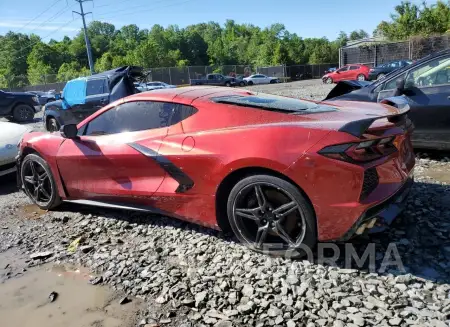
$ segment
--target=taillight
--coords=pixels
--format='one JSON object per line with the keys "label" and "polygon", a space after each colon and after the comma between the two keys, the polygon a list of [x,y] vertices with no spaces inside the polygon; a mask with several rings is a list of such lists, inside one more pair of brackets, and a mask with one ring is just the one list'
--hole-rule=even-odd
{"label": "taillight", "polygon": [[394,144],[395,136],[383,138],[366,140],[362,141],[328,146],[317,152],[320,154],[330,158],[355,163],[363,163],[379,159],[383,157],[391,154],[397,151],[397,149]]}

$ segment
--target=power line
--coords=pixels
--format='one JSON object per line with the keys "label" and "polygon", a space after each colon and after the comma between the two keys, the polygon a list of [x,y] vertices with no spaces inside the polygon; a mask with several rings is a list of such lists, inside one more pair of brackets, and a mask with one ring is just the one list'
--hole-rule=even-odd
{"label": "power line", "polygon": [[64,7],[52,16],[46,20],[41,23],[28,33],[30,34],[37,29],[42,26],[46,23],[50,21],[65,11],[68,10],[69,5],[67,5]]}
{"label": "power line", "polygon": [[[134,6],[126,8],[127,9],[121,9],[115,10],[108,12],[104,13],[102,13],[107,15],[112,13],[123,12],[125,10],[133,9],[138,8],[146,7],[148,5],[137,5],[139,6]],[[167,0],[162,0],[158,1],[152,2],[152,4],[162,3],[163,2],[167,2]],[[109,5],[103,5],[102,7],[111,6]],[[125,2],[127,1],[122,1],[122,3]],[[117,4],[119,3],[114,3]]]}
{"label": "power line", "polygon": [[[94,8],[98,8],[107,7],[111,6],[111,4],[104,4],[106,5],[95,6],[94,4]],[[122,0],[124,1],[115,2],[114,5],[115,5],[131,1],[133,0]]]}
{"label": "power line", "polygon": [[[77,19],[72,19],[56,29],[51,31],[50,33],[43,37],[37,42],[30,44],[26,47],[16,51],[15,55],[19,52],[31,47],[42,42],[40,41],[43,40],[49,37],[53,36],[54,33],[60,30],[76,20]],[[29,55],[26,55],[16,58],[17,60],[20,59],[27,57]],[[4,52],[9,52],[6,50],[4,50]]]}
{"label": "power line", "polygon": [[16,31],[16,33],[18,33],[31,23],[40,17],[53,7],[55,5],[62,0],[57,0],[54,2],[47,8],[35,17],[29,21]]}
{"label": "power line", "polygon": [[153,8],[136,11],[130,12],[123,12],[123,10],[119,10],[121,11],[121,14],[107,17],[100,17],[96,19],[103,19],[107,18],[108,19],[113,18],[119,16],[125,15],[129,15],[137,13],[152,11],[156,10],[154,9],[159,9],[173,6],[178,5],[180,5],[194,0],[186,0],[184,1],[175,3],[164,6],[157,7]]}

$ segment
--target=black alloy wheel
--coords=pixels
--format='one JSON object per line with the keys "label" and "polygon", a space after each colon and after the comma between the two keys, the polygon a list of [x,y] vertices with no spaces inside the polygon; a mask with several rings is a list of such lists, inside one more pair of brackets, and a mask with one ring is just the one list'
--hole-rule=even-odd
{"label": "black alloy wheel", "polygon": [[43,158],[35,154],[31,154],[26,156],[22,162],[20,175],[24,191],[31,199],[35,203],[42,209],[49,209],[58,205],[61,201],[57,191],[56,184],[50,169],[48,165]]}
{"label": "black alloy wheel", "polygon": [[34,117],[34,110],[31,106],[23,104],[18,104],[13,110],[13,117],[15,121],[20,122],[24,122],[32,120]]}
{"label": "black alloy wheel", "polygon": [[231,191],[228,202],[228,215],[231,226],[237,238],[255,251],[275,255],[289,255],[293,257],[303,256],[305,246],[312,250],[317,241],[315,217],[311,207],[298,188],[287,181],[277,177],[266,175],[255,175],[241,180]]}

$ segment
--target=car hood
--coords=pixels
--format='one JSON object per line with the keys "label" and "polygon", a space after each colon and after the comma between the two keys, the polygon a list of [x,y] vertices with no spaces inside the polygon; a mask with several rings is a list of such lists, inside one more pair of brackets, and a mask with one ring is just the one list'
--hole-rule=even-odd
{"label": "car hood", "polygon": [[4,142],[9,143],[16,145],[17,143],[24,134],[32,130],[29,126],[28,126],[7,122],[0,122],[0,144],[3,144]]}
{"label": "car hood", "polygon": [[8,94],[16,96],[20,96],[35,97],[35,96],[37,97],[36,95],[25,92],[5,92]]}
{"label": "car hood", "polygon": [[[342,81],[338,82],[336,86],[331,90],[324,100],[328,100],[337,97],[351,92],[362,88],[372,84],[372,82],[364,81],[350,80],[346,80],[348,81]],[[323,77],[330,75],[328,74]]]}

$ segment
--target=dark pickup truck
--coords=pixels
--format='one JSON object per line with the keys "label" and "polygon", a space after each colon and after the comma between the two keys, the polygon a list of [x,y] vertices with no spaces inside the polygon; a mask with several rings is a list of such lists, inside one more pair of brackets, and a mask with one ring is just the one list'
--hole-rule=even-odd
{"label": "dark pickup truck", "polygon": [[34,95],[29,93],[23,92],[7,92],[0,90],[0,117],[11,117],[14,121],[21,122],[32,120],[34,117],[35,113],[41,110],[41,106],[39,105],[38,98]]}
{"label": "dark pickup truck", "polygon": [[236,79],[232,77],[228,77],[220,74],[208,74],[205,79],[191,79],[190,84],[193,85],[205,85],[224,86],[235,86],[237,83]]}

